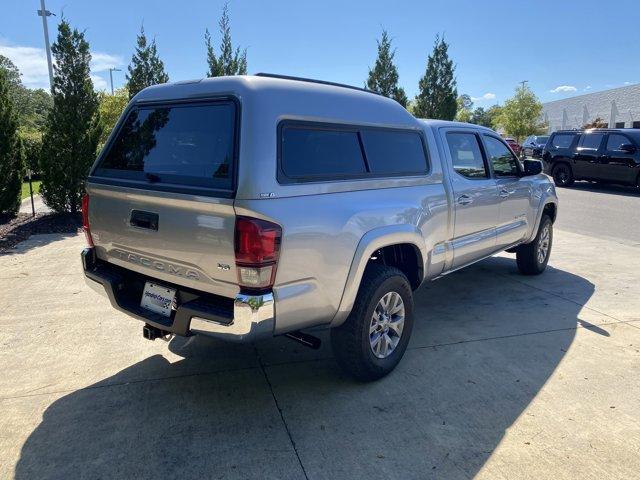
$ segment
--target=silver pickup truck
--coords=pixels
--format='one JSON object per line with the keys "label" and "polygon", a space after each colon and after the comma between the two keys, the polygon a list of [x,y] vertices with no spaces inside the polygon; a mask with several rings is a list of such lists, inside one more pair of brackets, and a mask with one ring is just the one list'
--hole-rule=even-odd
{"label": "silver pickup truck", "polygon": [[414,322],[412,293],[422,284],[501,251],[514,252],[522,274],[539,274],[547,267],[558,203],[554,187],[536,160],[520,162],[497,133],[471,124],[416,119],[395,101],[362,89],[323,82],[264,74],[255,76],[224,77],[156,86],[143,90],[131,101],[89,174],[83,205],[84,229],[89,246],[81,253],[87,284],[108,297],[113,307],[144,322],[143,333],[148,340],[171,335],[206,335],[239,343],[280,335],[317,347],[316,328],[331,328],[331,342],[338,364],[358,379],[373,381],[394,369],[406,350]]}

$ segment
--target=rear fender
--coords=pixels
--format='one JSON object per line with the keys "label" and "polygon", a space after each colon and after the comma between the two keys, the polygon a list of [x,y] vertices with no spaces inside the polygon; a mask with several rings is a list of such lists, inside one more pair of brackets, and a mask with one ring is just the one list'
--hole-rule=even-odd
{"label": "rear fender", "polygon": [[415,246],[420,253],[423,264],[422,271],[426,271],[424,263],[428,257],[423,237],[415,226],[407,224],[379,227],[366,233],[359,242],[352,262],[338,310],[331,323],[331,327],[336,327],[342,324],[352,310],[367,263],[376,250],[387,246],[399,244],[410,244]]}

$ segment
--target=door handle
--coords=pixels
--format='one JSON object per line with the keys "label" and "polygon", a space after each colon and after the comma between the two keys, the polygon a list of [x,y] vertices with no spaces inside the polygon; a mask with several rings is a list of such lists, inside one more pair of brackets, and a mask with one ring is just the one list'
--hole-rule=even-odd
{"label": "door handle", "polygon": [[158,221],[159,219],[158,214],[137,210],[132,210],[130,220],[130,225],[135,227],[158,231]]}
{"label": "door handle", "polygon": [[461,205],[467,205],[473,203],[473,199],[468,195],[464,194],[462,195],[460,195],[457,199],[457,203]]}
{"label": "door handle", "polygon": [[511,191],[505,188],[504,188],[500,190],[499,195],[500,197],[505,198],[509,197],[515,191],[511,190]]}

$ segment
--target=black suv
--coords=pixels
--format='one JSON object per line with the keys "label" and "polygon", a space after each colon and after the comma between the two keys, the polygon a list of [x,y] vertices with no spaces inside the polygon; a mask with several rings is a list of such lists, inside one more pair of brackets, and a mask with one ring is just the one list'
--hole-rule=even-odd
{"label": "black suv", "polygon": [[570,186],[576,180],[584,180],[640,186],[640,129],[593,129],[582,131],[573,130],[554,132],[550,137],[543,151],[544,171],[552,176],[557,186]]}

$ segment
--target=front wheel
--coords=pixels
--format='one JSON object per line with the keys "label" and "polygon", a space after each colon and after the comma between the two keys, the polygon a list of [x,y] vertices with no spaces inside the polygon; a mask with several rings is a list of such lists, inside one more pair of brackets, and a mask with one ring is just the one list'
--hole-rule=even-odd
{"label": "front wheel", "polygon": [[546,268],[550,256],[553,238],[553,223],[551,219],[548,215],[543,215],[540,224],[538,232],[534,240],[527,244],[522,245],[517,248],[516,254],[517,266],[521,273],[525,275],[537,275],[542,273]]}
{"label": "front wheel", "polygon": [[331,341],[334,355],[339,365],[349,374],[361,381],[371,381],[379,379],[392,371],[404,355],[413,328],[413,301],[411,287],[405,275],[399,269],[377,264],[371,264],[366,268],[354,306],[345,323],[331,331]]}

